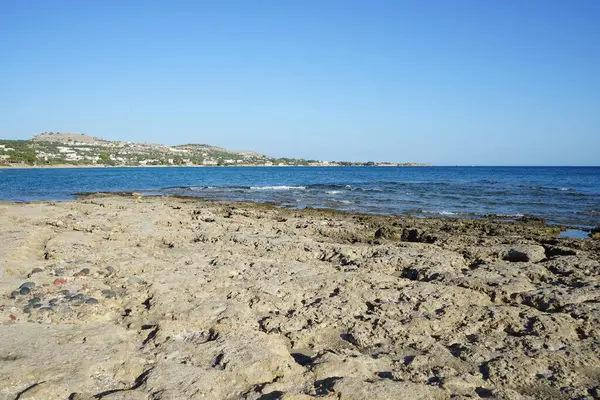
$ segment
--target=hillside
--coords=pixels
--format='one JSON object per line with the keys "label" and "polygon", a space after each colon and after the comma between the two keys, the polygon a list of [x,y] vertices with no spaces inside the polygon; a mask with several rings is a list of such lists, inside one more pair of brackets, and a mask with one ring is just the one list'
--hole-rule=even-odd
{"label": "hillside", "polygon": [[223,148],[206,144],[188,144],[175,146],[147,143],[138,143],[119,141],[110,141],[82,134],[45,132],[26,140],[0,140],[0,165],[8,166],[29,165],[43,166],[62,165],[103,166],[142,166],[157,165],[168,166],[172,165],[187,166],[305,166],[346,165],[420,165],[412,163],[401,164],[383,163],[373,163],[333,162],[288,158],[276,158],[250,151],[233,151]]}
{"label": "hillside", "polygon": [[118,141],[109,141],[82,134],[59,133],[47,132],[35,136],[29,140],[0,140],[0,162],[12,164],[21,163],[40,165],[66,164],[83,165],[141,166],[148,165],[202,165],[207,166],[230,165],[306,165],[319,162],[297,159],[280,159],[253,152],[238,152],[219,147],[203,144],[188,144],[175,146],[147,143],[137,143]]}

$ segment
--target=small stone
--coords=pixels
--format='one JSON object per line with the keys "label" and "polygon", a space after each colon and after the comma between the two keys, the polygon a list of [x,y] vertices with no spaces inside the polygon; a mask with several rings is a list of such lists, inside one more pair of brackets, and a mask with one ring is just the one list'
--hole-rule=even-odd
{"label": "small stone", "polygon": [[32,306],[30,305],[28,305],[24,307],[23,310],[24,313],[28,313],[28,315],[31,311]]}
{"label": "small stone", "polygon": [[81,271],[74,275],[75,276],[86,276],[90,274],[90,269],[88,268],[83,268]]}
{"label": "small stone", "polygon": [[30,289],[30,290],[35,288],[36,284],[33,282],[25,282],[20,286],[20,290],[21,289],[25,287]]}
{"label": "small stone", "polygon": [[67,279],[62,279],[58,278],[60,279],[55,279],[53,283],[56,285],[62,285],[67,283]]}
{"label": "small stone", "polygon": [[55,313],[60,317],[66,318],[70,318],[72,317],[74,313],[73,309],[69,306],[65,304],[63,304],[58,306],[55,310]]}
{"label": "small stone", "polygon": [[94,298],[88,298],[85,302],[85,304],[98,304],[98,300]]}
{"label": "small stone", "polygon": [[15,290],[14,292],[13,290],[9,296],[9,298],[13,299],[20,295],[20,292]]}
{"label": "small stone", "polygon": [[56,276],[60,276],[64,275],[64,269],[63,269],[57,268],[59,269],[55,269],[54,273]]}
{"label": "small stone", "polygon": [[519,246],[511,248],[503,255],[503,259],[510,262],[528,262],[535,263],[543,260],[546,256],[544,247],[537,245],[530,245],[526,246]]}
{"label": "small stone", "polygon": [[65,296],[70,296],[71,294],[71,292],[69,290],[65,289],[64,289],[59,292]]}
{"label": "small stone", "polygon": [[128,278],[127,282],[132,285],[140,284],[144,282],[142,278],[135,276]]}
{"label": "small stone", "polygon": [[36,309],[41,307],[42,306],[41,303],[34,303],[29,305],[31,306],[31,307]]}
{"label": "small stone", "polygon": [[32,291],[27,287],[21,287],[19,291],[19,294],[22,295],[26,295],[30,293]]}
{"label": "small stone", "polygon": [[41,302],[41,298],[37,297],[35,297],[33,298],[28,300],[28,303],[31,304],[39,303]]}
{"label": "small stone", "polygon": [[53,311],[53,307],[51,306],[43,306],[45,307],[41,307],[37,310],[42,311],[46,311],[44,312],[48,311],[47,312]]}
{"label": "small stone", "polygon": [[111,274],[115,273],[115,268],[111,266],[107,266],[106,269],[106,271],[109,273],[107,274]]}
{"label": "small stone", "polygon": [[114,290],[108,289],[104,289],[106,290],[102,290],[102,295],[106,298],[115,298],[116,296],[116,294]]}
{"label": "small stone", "polygon": [[44,269],[37,267],[30,272],[29,277],[34,274],[39,273],[44,271],[42,270]]}
{"label": "small stone", "polygon": [[59,299],[55,298],[54,298],[50,300],[49,299],[49,304],[52,305],[56,305],[54,304],[58,303]]}

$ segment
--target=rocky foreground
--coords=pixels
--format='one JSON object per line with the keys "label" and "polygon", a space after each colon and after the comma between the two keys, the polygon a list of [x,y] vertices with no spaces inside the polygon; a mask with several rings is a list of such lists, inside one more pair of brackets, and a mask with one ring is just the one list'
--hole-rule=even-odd
{"label": "rocky foreground", "polygon": [[112,197],[95,196],[64,203],[0,204],[0,266],[4,272],[0,284],[0,399],[312,399],[464,399],[471,398],[524,399],[591,399],[600,397],[600,240],[556,238],[557,230],[535,220],[510,223],[464,220],[423,220],[346,214],[327,211],[278,209],[270,206],[205,202],[193,199]]}

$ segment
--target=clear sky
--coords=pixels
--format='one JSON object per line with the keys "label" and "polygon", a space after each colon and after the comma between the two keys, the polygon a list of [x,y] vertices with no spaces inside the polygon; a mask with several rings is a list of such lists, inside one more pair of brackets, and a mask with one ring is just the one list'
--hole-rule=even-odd
{"label": "clear sky", "polygon": [[43,131],[83,133],[113,140],[145,141],[172,144],[207,143],[239,150],[255,150],[269,155],[336,160],[416,161],[447,165],[600,165],[600,0],[412,0],[244,0],[180,1],[92,0],[0,0],[0,138],[24,139]]}

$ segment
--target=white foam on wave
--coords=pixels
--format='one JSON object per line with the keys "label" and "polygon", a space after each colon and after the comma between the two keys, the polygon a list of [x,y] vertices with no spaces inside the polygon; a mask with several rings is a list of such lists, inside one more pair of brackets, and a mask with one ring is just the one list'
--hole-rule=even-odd
{"label": "white foam on wave", "polygon": [[343,192],[339,190],[329,190],[331,191],[326,191],[326,194],[339,194]]}
{"label": "white foam on wave", "polygon": [[[479,214],[464,212],[453,212],[444,210],[438,211],[422,210],[421,213],[424,214],[438,215],[447,216],[467,216],[469,215],[476,216]],[[507,214],[493,213],[492,216],[503,218],[519,218],[524,217],[524,214],[518,213],[511,214]]]}
{"label": "white foam on wave", "polygon": [[287,186],[281,185],[283,186],[253,186],[249,188],[252,190],[272,190],[270,191],[279,190],[304,190],[307,188],[304,186]]}
{"label": "white foam on wave", "polygon": [[216,187],[212,186],[193,186],[188,189],[192,190],[196,190],[194,191],[209,189],[213,189]]}
{"label": "white foam on wave", "polygon": [[444,211],[446,210],[440,211],[435,211],[423,210],[422,212],[425,214],[445,215],[458,215],[458,213],[449,211]]}

